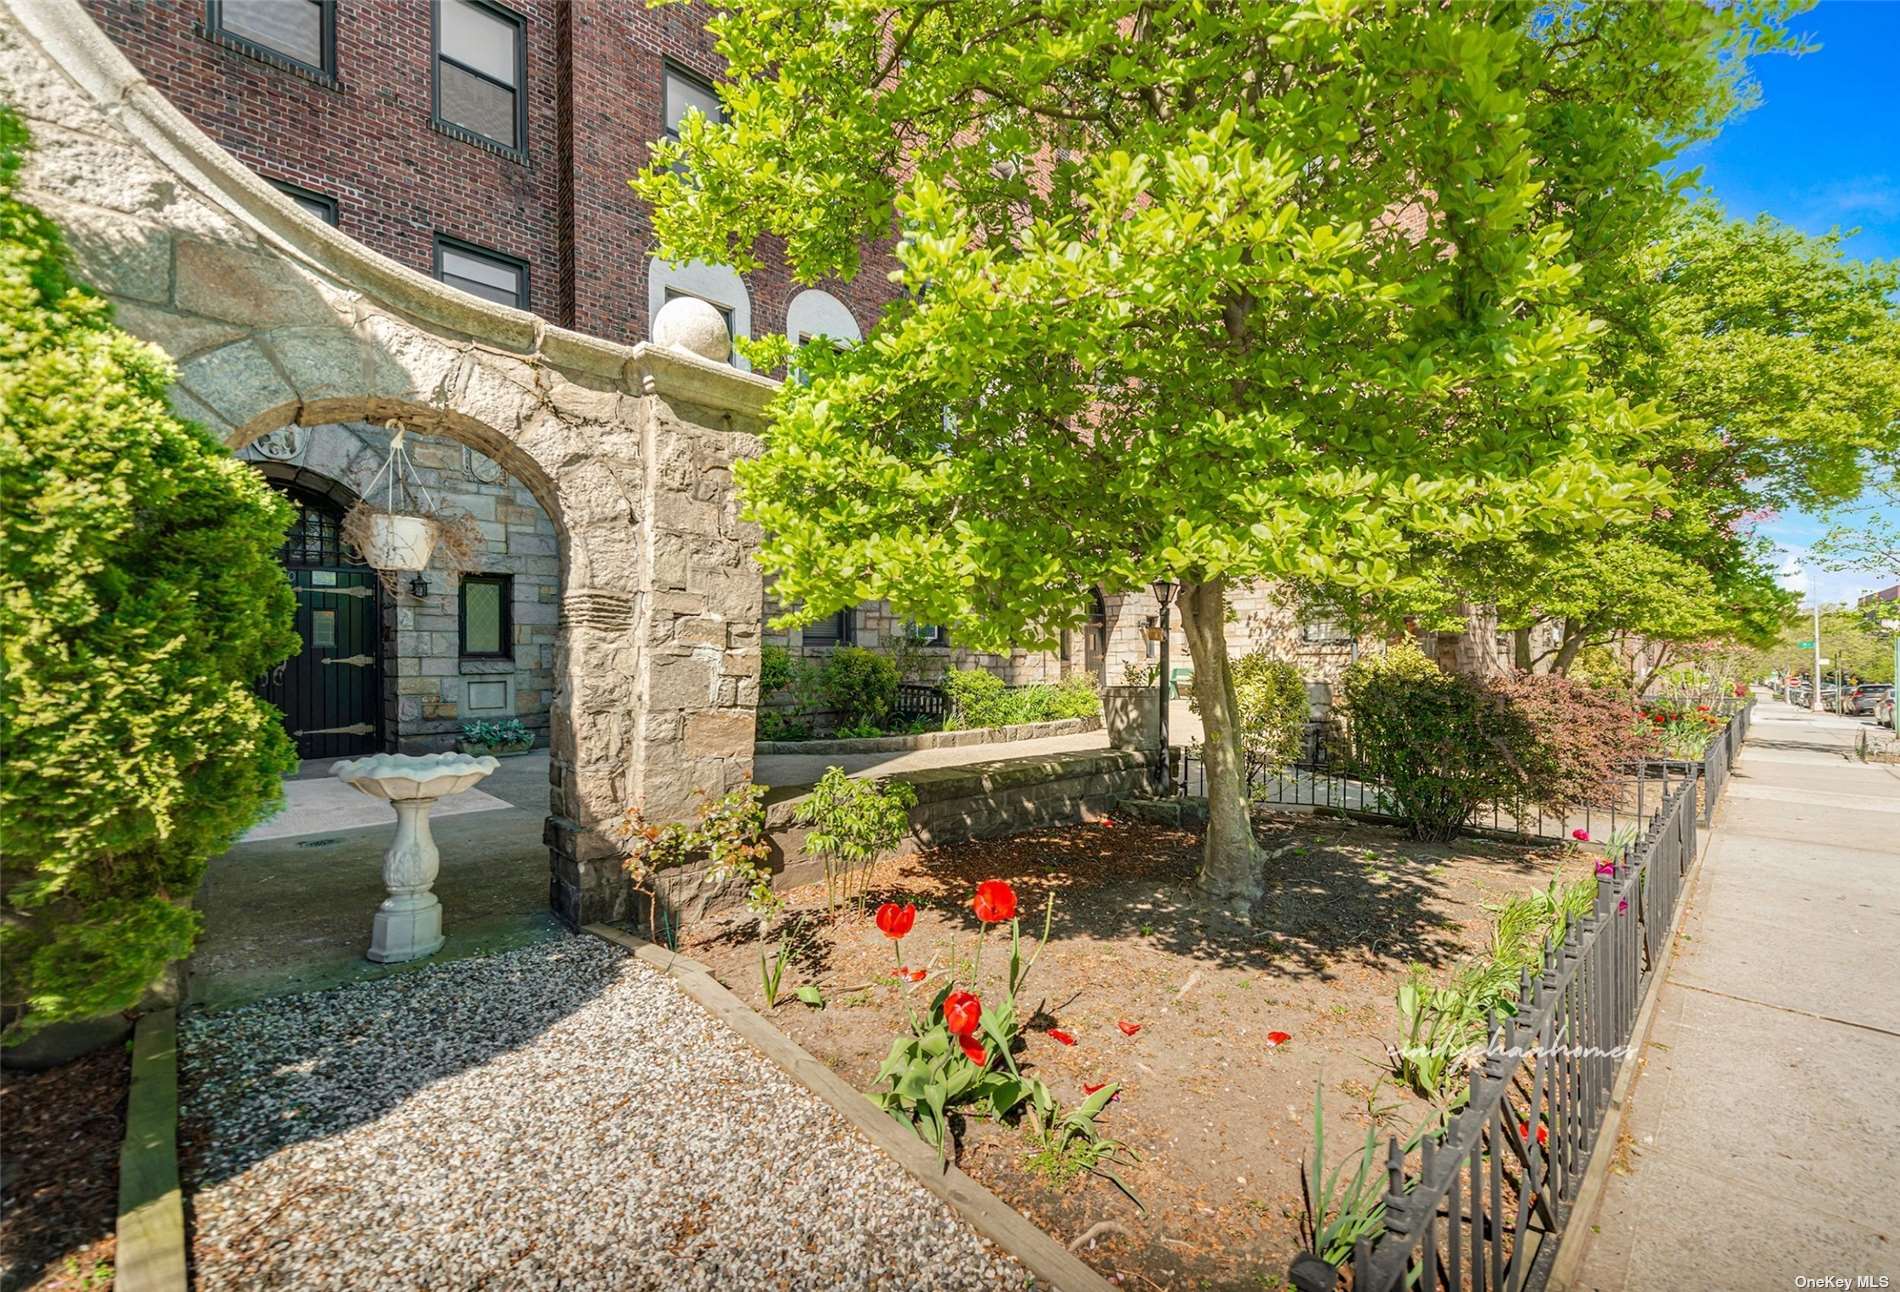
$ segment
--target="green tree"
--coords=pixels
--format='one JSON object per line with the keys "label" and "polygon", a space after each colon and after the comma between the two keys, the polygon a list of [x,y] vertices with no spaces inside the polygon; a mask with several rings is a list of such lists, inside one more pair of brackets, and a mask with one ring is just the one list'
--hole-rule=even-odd
{"label": "green tree", "polygon": [[[1530,2],[1377,8],[1330,2],[1249,7],[1203,0],[1163,8],[1137,0],[854,0],[817,7],[739,0],[711,22],[729,69],[723,123],[691,116],[638,179],[665,256],[755,266],[763,242],[779,239],[800,282],[858,273],[864,246],[891,238],[905,296],[861,346],[810,355],[773,405],[764,456],[740,472],[748,513],[767,532],[761,559],[784,600],[812,615],[881,596],[919,621],[950,623],[972,646],[1043,645],[1082,621],[1092,588],[1119,593],[1164,576],[1176,581],[1207,733],[1210,810],[1201,883],[1211,896],[1244,910],[1260,890],[1223,625],[1230,583],[1293,576],[1356,597],[1429,595],[1445,551],[1602,527],[1640,515],[1659,487],[1652,472],[1615,466],[1601,452],[1655,422],[1591,379],[1592,319],[1570,299],[1586,269],[1572,260],[1572,216],[1587,206],[1591,242],[1648,228],[1673,187],[1655,168],[1677,142],[1702,137],[1739,99],[1744,55],[1779,40],[1779,5],[1588,6],[1556,12]],[[775,338],[750,349],[760,367],[784,362],[787,344]]]}
{"label": "green tree", "polygon": [[69,278],[57,229],[14,194],[27,136],[17,117],[0,109],[0,529],[6,546],[0,600],[6,688],[0,702],[0,960],[0,1006],[10,1041],[62,1020],[133,1006],[166,964],[190,951],[200,918],[188,908],[207,863],[282,795],[279,778],[296,760],[277,713],[254,694],[251,682],[293,649],[291,592],[274,555],[289,521],[288,507],[207,432],[166,410],[173,370],[164,355],[114,326],[108,304]]}
{"label": "green tree", "polygon": [[[1641,527],[1610,543],[1587,542],[1543,551],[1536,544],[1505,553],[1478,583],[1496,595],[1507,627],[1557,620],[1563,637],[1550,663],[1561,673],[1582,649],[1631,634],[1670,644],[1722,638],[1760,645],[1772,640],[1792,601],[1773,579],[1772,552],[1751,533],[1754,522],[1784,508],[1827,509],[1851,502],[1900,462],[1900,266],[1848,260],[1837,235],[1810,237],[1771,220],[1733,221],[1702,204],[1685,209],[1662,241],[1630,252],[1647,279],[1625,293],[1646,303],[1603,348],[1615,380],[1630,398],[1653,403],[1670,417],[1627,448],[1627,458],[1670,472],[1670,495]],[[1880,545],[1877,519],[1857,536],[1842,526],[1833,537],[1843,559],[1876,557]]]}

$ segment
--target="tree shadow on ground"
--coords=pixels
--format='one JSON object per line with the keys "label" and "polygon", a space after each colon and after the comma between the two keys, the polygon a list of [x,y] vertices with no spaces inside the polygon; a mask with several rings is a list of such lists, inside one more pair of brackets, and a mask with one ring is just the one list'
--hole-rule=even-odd
{"label": "tree shadow on ground", "polygon": [[[1478,862],[1507,889],[1524,889],[1542,881],[1549,869],[1548,850],[1473,839],[1440,846],[1412,841],[1397,829],[1309,817],[1263,815],[1255,825],[1265,853],[1264,896],[1244,922],[1204,897],[1194,882],[1200,867],[1200,840],[1189,831],[1137,824],[1054,827],[940,847],[879,865],[867,878],[867,911],[884,902],[927,901],[950,920],[958,938],[985,936],[993,950],[1009,936],[1003,926],[985,931],[968,903],[978,881],[1001,878],[1015,888],[1024,939],[1041,936],[1048,899],[1055,898],[1049,925],[1052,943],[1082,940],[1110,943],[1133,937],[1198,963],[1321,980],[1331,979],[1342,962],[1447,965],[1464,953],[1443,881],[1445,864]],[[698,940],[713,943],[742,942],[753,936],[748,922]]]}

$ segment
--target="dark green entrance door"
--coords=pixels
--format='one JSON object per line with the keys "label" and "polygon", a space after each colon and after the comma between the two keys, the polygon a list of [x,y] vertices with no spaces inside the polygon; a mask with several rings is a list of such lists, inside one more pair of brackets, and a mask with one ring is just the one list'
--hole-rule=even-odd
{"label": "dark green entrance door", "polygon": [[304,760],[353,756],[383,749],[380,587],[373,571],[347,563],[341,546],[337,508],[327,500],[294,492],[288,496],[299,513],[281,553],[296,596],[296,626],[301,649],[269,676],[260,688],[263,697],[279,708]]}

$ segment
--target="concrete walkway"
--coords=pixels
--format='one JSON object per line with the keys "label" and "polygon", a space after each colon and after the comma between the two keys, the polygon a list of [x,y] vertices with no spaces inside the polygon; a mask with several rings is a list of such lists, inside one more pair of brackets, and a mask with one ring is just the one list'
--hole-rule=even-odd
{"label": "concrete walkway", "polygon": [[1630,1097],[1617,1155],[1570,1289],[1645,1291],[1666,1288],[1786,1289],[1801,1277],[1875,1277],[1868,1287],[1900,1286],[1900,853],[1900,766],[1860,764],[1852,751],[1863,721],[1805,712],[1774,700],[1762,703],[1698,875]]}

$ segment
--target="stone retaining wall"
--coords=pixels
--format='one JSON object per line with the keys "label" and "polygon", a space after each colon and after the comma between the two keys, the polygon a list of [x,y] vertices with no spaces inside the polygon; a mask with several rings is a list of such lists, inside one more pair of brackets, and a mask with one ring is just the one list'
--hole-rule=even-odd
{"label": "stone retaining wall", "polygon": [[[1149,792],[1149,764],[1143,755],[1131,751],[1091,750],[915,770],[888,778],[911,783],[919,799],[910,816],[912,834],[891,855],[910,855],[928,847],[1102,819],[1126,800]],[[803,842],[808,830],[792,820],[809,787],[778,787],[768,805],[767,828],[776,887],[782,890],[824,880],[824,862],[804,855]],[[705,884],[701,869],[674,871],[662,877],[659,894],[675,925],[736,909],[744,894],[737,885],[722,888]],[[644,922],[647,913],[641,908],[636,917]]]}
{"label": "stone retaining wall", "polygon": [[755,756],[786,754],[848,754],[895,752],[1013,742],[1088,733],[1102,728],[1102,719],[1098,716],[1005,726],[851,739],[830,739],[799,741],[758,741],[754,747]]}

